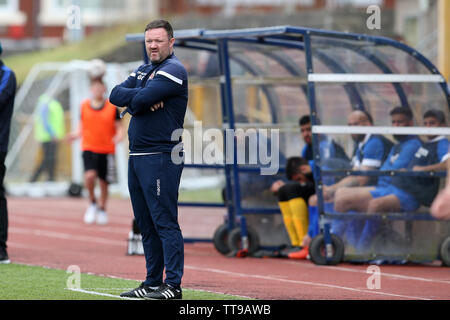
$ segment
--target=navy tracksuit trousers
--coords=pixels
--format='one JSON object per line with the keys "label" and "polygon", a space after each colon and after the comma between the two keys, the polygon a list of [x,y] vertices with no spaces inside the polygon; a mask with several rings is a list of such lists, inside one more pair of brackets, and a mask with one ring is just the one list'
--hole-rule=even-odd
{"label": "navy tracksuit trousers", "polygon": [[165,267],[166,278],[164,282],[174,287],[180,286],[183,273],[184,261],[184,242],[178,222],[178,193],[183,164],[176,165],[172,162],[170,153],[160,153],[148,155],[129,155],[128,185],[135,218],[142,235],[143,247],[146,261],[147,275],[144,284],[150,286],[160,286],[163,282],[163,272]]}

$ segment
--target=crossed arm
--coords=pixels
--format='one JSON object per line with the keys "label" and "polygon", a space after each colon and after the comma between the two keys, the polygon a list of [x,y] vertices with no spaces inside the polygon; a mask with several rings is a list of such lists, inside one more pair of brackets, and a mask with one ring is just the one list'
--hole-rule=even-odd
{"label": "crossed arm", "polygon": [[143,112],[156,111],[164,106],[163,101],[172,96],[177,94],[182,86],[162,76],[156,76],[155,78],[148,82],[146,86],[142,88],[130,88],[129,86],[135,85],[135,79],[128,79],[123,83],[115,87],[112,91],[110,97],[110,102],[119,107],[128,107],[127,111],[133,116]]}

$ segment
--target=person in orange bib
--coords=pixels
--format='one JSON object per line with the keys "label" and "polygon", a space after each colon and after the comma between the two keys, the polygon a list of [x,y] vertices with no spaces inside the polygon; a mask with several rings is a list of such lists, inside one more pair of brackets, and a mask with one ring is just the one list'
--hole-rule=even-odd
{"label": "person in orange bib", "polygon": [[[84,100],[81,104],[81,116],[79,125],[76,131],[69,135],[69,142],[81,137],[81,145],[84,168],[85,172],[84,174],[85,186],[88,191],[90,203],[84,215],[84,223],[91,224],[95,222],[103,225],[108,223],[108,217],[106,211],[106,204],[108,196],[108,185],[111,181],[111,170],[114,166],[114,161],[115,145],[122,140],[124,134],[124,130],[121,123],[118,109],[105,98],[106,88],[101,77],[91,79],[91,93],[92,97]],[[94,191],[97,178],[99,179],[100,191],[100,199],[97,201]]]}

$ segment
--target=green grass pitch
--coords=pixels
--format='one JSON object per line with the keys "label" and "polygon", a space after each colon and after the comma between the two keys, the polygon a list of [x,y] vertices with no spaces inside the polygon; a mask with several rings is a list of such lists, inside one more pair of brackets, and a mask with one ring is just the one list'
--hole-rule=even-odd
{"label": "green grass pitch", "polygon": [[[99,276],[75,272],[71,268],[69,271],[17,264],[0,265],[0,300],[111,300],[122,299],[118,295],[122,292],[139,286],[140,281],[129,280]],[[183,300],[239,300],[246,298],[203,291],[183,288]]]}

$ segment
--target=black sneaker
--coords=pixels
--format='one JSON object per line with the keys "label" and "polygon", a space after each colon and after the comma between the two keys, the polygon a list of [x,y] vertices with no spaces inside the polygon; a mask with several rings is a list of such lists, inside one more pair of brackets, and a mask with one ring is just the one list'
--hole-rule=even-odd
{"label": "black sneaker", "polygon": [[181,288],[175,288],[167,284],[162,284],[159,288],[151,292],[144,296],[144,299],[169,300],[176,299],[182,299],[182,292]]}
{"label": "black sneaker", "polygon": [[144,282],[142,282],[139,287],[134,289],[130,291],[124,292],[120,294],[120,297],[135,298],[143,298],[148,294],[156,290],[154,289],[153,289],[149,286],[144,285]]}
{"label": "black sneaker", "polygon": [[0,248],[0,264],[9,264],[11,262],[8,256],[6,249]]}

